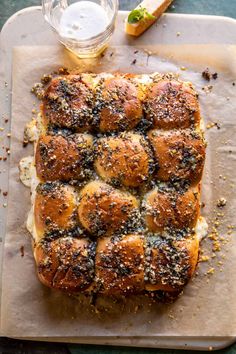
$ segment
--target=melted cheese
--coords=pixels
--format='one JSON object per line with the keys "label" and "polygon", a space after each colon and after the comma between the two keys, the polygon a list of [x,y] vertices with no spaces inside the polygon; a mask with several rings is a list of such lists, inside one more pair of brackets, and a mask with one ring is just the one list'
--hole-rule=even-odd
{"label": "melted cheese", "polygon": [[40,182],[36,174],[36,170],[35,166],[34,159],[32,156],[28,156],[24,158],[23,157],[19,164],[20,174],[20,179],[24,185],[31,188],[31,208],[27,218],[26,227],[33,237],[34,241],[37,242],[39,241],[36,230],[34,220],[34,207],[35,195],[37,186]]}
{"label": "melted cheese", "polygon": [[208,229],[208,225],[205,218],[201,216],[198,219],[197,223],[195,227],[195,232],[197,237],[199,241],[200,243],[201,241],[201,240],[207,236]]}
{"label": "melted cheese", "polygon": [[20,164],[19,162],[20,179],[23,184],[27,187],[31,187],[31,170],[33,163],[33,158],[32,156],[28,156],[26,157],[21,159]]}
{"label": "melted cheese", "polygon": [[36,142],[41,134],[45,131],[42,120],[42,116],[41,113],[39,113],[36,118],[32,118],[32,120],[26,125],[25,130],[25,137],[31,142]]}

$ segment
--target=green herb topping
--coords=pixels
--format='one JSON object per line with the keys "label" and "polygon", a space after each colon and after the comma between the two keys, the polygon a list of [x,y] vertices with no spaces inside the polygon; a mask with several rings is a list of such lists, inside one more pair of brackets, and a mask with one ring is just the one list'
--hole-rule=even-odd
{"label": "green herb topping", "polygon": [[149,13],[146,8],[140,7],[139,9],[135,9],[131,11],[128,17],[128,23],[133,24],[139,22],[141,20],[152,20],[156,19],[156,17]]}

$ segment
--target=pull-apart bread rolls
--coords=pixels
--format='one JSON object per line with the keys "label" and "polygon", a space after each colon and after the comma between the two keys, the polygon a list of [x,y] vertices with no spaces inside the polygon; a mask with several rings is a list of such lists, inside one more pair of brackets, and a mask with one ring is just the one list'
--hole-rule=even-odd
{"label": "pull-apart bread rolls", "polygon": [[99,139],[97,143],[95,165],[98,175],[106,181],[119,186],[122,184],[127,187],[137,187],[150,177],[151,168],[153,167],[153,162],[152,153],[147,141],[142,135],[131,133],[123,133],[114,137],[108,137]]}
{"label": "pull-apart bread rolls", "polygon": [[61,183],[57,181],[58,182],[48,182],[44,184],[38,184],[36,191],[34,207],[34,215],[35,225],[37,232],[38,237],[41,238],[49,233],[59,231],[59,232],[71,229],[76,225],[76,195],[73,187]]}
{"label": "pull-apart bread rolls", "polygon": [[191,83],[182,81],[170,74],[163,75],[155,74],[150,75],[110,74],[94,74],[66,75],[52,79],[46,89],[41,108],[41,133],[35,142],[35,151],[32,184],[32,204],[34,253],[39,279],[47,286],[73,293],[97,293],[106,296],[114,296],[143,293],[179,293],[193,275],[197,264],[200,240],[206,234],[206,224],[200,214],[200,186],[204,165],[206,144],[204,139],[197,95]]}
{"label": "pull-apart bread rolls", "polygon": [[183,129],[191,127],[200,123],[200,115],[199,106],[196,93],[193,89],[191,83],[182,82],[175,80],[171,80],[163,79],[156,82],[154,81],[147,90],[146,98],[144,106],[145,106],[146,115],[147,119],[151,120],[154,128],[169,129],[175,129],[173,128]]}
{"label": "pull-apart bread rolls", "polygon": [[96,236],[111,234],[117,231],[121,231],[122,228],[131,226],[133,219],[138,213],[138,202],[136,198],[127,192],[123,192],[116,189],[107,184],[95,181],[89,183],[81,190],[80,194],[78,210],[78,216],[82,226],[92,234],[98,235]]}
{"label": "pull-apart bread rolls", "polygon": [[100,292],[104,294],[109,295],[136,293],[144,290],[144,271],[145,267],[144,244],[144,236],[136,234],[130,234],[126,235],[122,235],[119,237],[115,236],[110,238],[100,238],[97,244],[95,267],[97,279]]}
{"label": "pull-apart bread rolls", "polygon": [[92,106],[93,108],[93,93],[91,89],[82,79],[80,75],[70,75],[66,76],[55,78],[51,83],[46,91],[42,106],[43,116],[47,125],[54,125],[59,127],[72,129],[78,132],[84,132],[92,129],[93,123]]}
{"label": "pull-apart bread rolls", "polygon": [[79,180],[84,179],[89,173],[91,162],[93,157],[92,152],[93,152],[92,143],[93,139],[91,135],[85,134],[74,134],[64,138],[62,135],[41,135],[37,143],[35,155],[37,175],[42,181],[49,181],[62,180],[60,181]]}
{"label": "pull-apart bread rolls", "polygon": [[99,115],[99,128],[102,133],[109,132],[129,130],[134,129],[141,119],[142,115],[142,106],[138,86],[131,81],[124,78],[115,77],[104,80],[96,89],[96,109]]}

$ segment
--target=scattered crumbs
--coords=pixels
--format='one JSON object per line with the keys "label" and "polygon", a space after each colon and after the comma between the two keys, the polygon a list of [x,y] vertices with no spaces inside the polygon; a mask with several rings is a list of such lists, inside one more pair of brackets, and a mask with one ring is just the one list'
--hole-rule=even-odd
{"label": "scattered crumbs", "polygon": [[207,272],[206,273],[206,274],[210,274],[210,275],[214,274],[215,270],[216,269],[212,267],[210,268],[209,268]]}
{"label": "scattered crumbs", "polygon": [[183,71],[186,71],[188,69],[186,67],[182,66],[179,68]]}
{"label": "scattered crumbs", "polygon": [[181,34],[182,33],[178,32],[176,34],[178,38]]}
{"label": "scattered crumbs", "polygon": [[8,133],[7,136],[9,139],[11,137],[11,133]]}
{"label": "scattered crumbs", "polygon": [[110,55],[110,57],[112,57],[114,53],[115,52],[111,52]]}
{"label": "scattered crumbs", "polygon": [[103,51],[100,55],[101,59],[102,58],[106,55],[105,54]]}
{"label": "scattered crumbs", "polygon": [[20,248],[21,257],[24,257],[24,247],[23,244]]}
{"label": "scattered crumbs", "polygon": [[22,143],[23,148],[27,147],[28,143],[29,145],[29,140],[25,138],[24,139]]}
{"label": "scattered crumbs", "polygon": [[138,50],[136,50],[135,49],[134,54],[136,54],[140,51]]}
{"label": "scattered crumbs", "polygon": [[206,255],[202,255],[201,257],[200,255],[199,262],[208,262],[210,259],[210,257]]}
{"label": "scattered crumbs", "polygon": [[220,208],[225,206],[227,202],[228,201],[224,198],[223,197],[219,198],[219,200],[217,202],[217,207],[219,207]]}
{"label": "scattered crumbs", "polygon": [[207,122],[206,128],[209,129],[214,128],[212,127],[217,127],[218,130],[221,128],[219,123],[217,122],[209,122],[208,124]]}
{"label": "scattered crumbs", "polygon": [[7,196],[8,194],[8,192],[3,192],[3,196]]}
{"label": "scattered crumbs", "polygon": [[144,48],[144,52],[148,54],[148,56],[150,56],[154,53],[152,51],[145,49]]}
{"label": "scattered crumbs", "polygon": [[7,207],[7,203],[3,203],[3,207],[6,208]]}
{"label": "scattered crumbs", "polygon": [[167,26],[165,22],[162,26],[165,28]]}
{"label": "scattered crumbs", "polygon": [[210,70],[208,69],[210,68],[206,68],[202,73],[202,77],[207,81],[210,81],[212,79],[216,80],[218,77],[218,73],[214,72],[216,73],[211,74]]}
{"label": "scattered crumbs", "polygon": [[0,127],[0,131],[4,131],[4,128],[2,127]]}
{"label": "scattered crumbs", "polygon": [[212,91],[213,87],[212,85],[207,85],[203,87],[202,86],[202,90],[206,93],[210,93]]}
{"label": "scattered crumbs", "polygon": [[8,83],[6,82],[4,82],[5,87],[8,87]]}
{"label": "scattered crumbs", "polygon": [[202,72],[202,76],[206,81],[210,81],[211,77],[210,73],[208,68],[207,68]]}
{"label": "scattered crumbs", "polygon": [[58,70],[58,74],[61,75],[68,75],[69,74],[69,70],[65,67],[60,67]]}
{"label": "scattered crumbs", "polygon": [[40,100],[42,100],[44,98],[45,92],[43,86],[43,84],[41,83],[35,83],[31,89],[31,93],[32,93]]}
{"label": "scattered crumbs", "polygon": [[215,81],[218,77],[218,72],[217,74],[216,72],[212,74],[212,77]]}
{"label": "scattered crumbs", "polygon": [[3,121],[6,123],[8,123],[9,120],[7,118]]}
{"label": "scattered crumbs", "polygon": [[207,205],[206,204],[205,202],[201,202],[201,208],[203,208]]}
{"label": "scattered crumbs", "polygon": [[232,85],[235,86],[235,82],[233,82]]}
{"label": "scattered crumbs", "polygon": [[41,78],[41,83],[44,85],[48,84],[52,79],[52,75],[48,74],[44,74]]}
{"label": "scattered crumbs", "polygon": [[214,240],[213,243],[213,247],[212,248],[214,252],[220,252],[221,248],[219,240]]}
{"label": "scattered crumbs", "polygon": [[31,112],[33,113],[31,114],[37,114],[37,111],[34,107]]}
{"label": "scattered crumbs", "polygon": [[169,312],[168,317],[171,319],[175,319],[174,315],[170,313]]}
{"label": "scattered crumbs", "polygon": [[137,61],[137,59],[134,59],[131,63],[131,65],[135,65]]}

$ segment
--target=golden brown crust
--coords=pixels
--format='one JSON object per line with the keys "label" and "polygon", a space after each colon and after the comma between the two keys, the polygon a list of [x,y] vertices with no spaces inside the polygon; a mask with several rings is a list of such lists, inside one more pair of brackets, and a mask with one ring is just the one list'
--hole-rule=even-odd
{"label": "golden brown crust", "polygon": [[45,122],[49,125],[58,126],[58,127],[74,129],[78,132],[91,131],[93,124],[93,117],[92,113],[93,101],[93,94],[91,89],[82,80],[80,75],[66,75],[68,76],[58,77],[53,79],[47,89],[43,101],[42,112]]}
{"label": "golden brown crust", "polygon": [[186,191],[181,192],[173,190],[167,191],[155,188],[155,189],[148,193],[145,198],[143,206],[144,210],[145,221],[148,228],[151,232],[158,232],[162,231],[166,228],[173,227],[179,229],[186,228],[190,228],[194,227],[196,223],[199,216],[200,207],[199,196],[198,190],[193,189],[189,189]]}
{"label": "golden brown crust", "polygon": [[70,237],[62,237],[52,241],[45,240],[37,244],[35,248],[35,257],[37,266],[38,276],[42,283],[49,287],[65,290],[71,292],[84,290],[91,285],[94,278],[95,243],[88,240],[89,239],[83,238],[79,239]]}
{"label": "golden brown crust", "polygon": [[190,236],[179,240],[171,239],[166,239],[159,237],[149,237],[147,240],[146,249],[145,286],[146,290],[151,291],[157,290],[172,291],[181,290],[186,284],[192,276],[195,270],[197,264],[199,251],[199,242],[197,237],[193,236]]}
{"label": "golden brown crust", "polygon": [[182,82],[175,80],[163,79],[156,82],[154,82],[147,91],[145,105],[146,118],[152,122],[153,128],[171,129],[178,128],[187,128],[200,123],[200,114],[198,102],[196,94],[192,87],[189,83]]}
{"label": "golden brown crust", "polygon": [[60,135],[55,136],[49,135],[41,135],[36,146],[35,159],[37,175],[42,181],[56,181],[54,180],[68,181],[72,179],[80,180],[87,177],[86,170],[91,162],[92,158],[92,136],[85,134],[75,134],[68,137],[64,137]]}
{"label": "golden brown crust", "polygon": [[[194,230],[199,214],[200,181],[205,157],[205,143],[200,128],[200,115],[197,95],[190,83],[182,82],[171,75],[152,75],[147,78],[133,74],[103,74],[99,75],[93,74],[67,75],[52,79],[46,91],[42,106],[43,126],[36,148],[35,157],[37,177],[42,181],[36,189],[34,204],[34,251],[39,279],[47,286],[69,292],[100,293],[106,296],[128,295],[149,291],[178,294],[194,273],[198,258],[199,242]],[[85,132],[94,133],[94,138]],[[142,199],[141,207],[138,198]]]}
{"label": "golden brown crust", "polygon": [[195,183],[200,181],[204,165],[205,155],[205,143],[201,135],[189,130],[164,132],[157,130],[152,130],[147,133],[153,149],[158,165],[157,178],[162,181],[168,181],[181,179]]}
{"label": "golden brown crust", "polygon": [[137,293],[144,289],[144,245],[143,236],[135,234],[130,234],[121,237],[105,238],[99,239],[96,254],[96,276],[98,280],[99,292],[110,296],[112,295]]}
{"label": "golden brown crust", "polygon": [[102,132],[108,132],[129,130],[134,128],[138,124],[141,119],[142,115],[142,107],[141,102],[139,98],[139,94],[138,89],[130,80],[118,76],[113,78],[110,78],[101,83],[97,88],[97,110],[99,111],[100,121],[99,127]]}
{"label": "golden brown crust", "polygon": [[98,173],[104,180],[116,185],[122,184],[128,187],[137,187],[150,177],[150,170],[153,163],[151,152],[144,138],[140,134],[127,133],[123,133],[116,137],[101,138],[98,142],[96,152],[95,167]]}
{"label": "golden brown crust", "polygon": [[58,182],[50,182],[38,185],[35,198],[34,209],[34,214],[35,226],[38,236],[43,236],[45,232],[50,232],[60,230],[68,230],[76,225],[76,199],[74,189],[68,185],[64,185]]}
{"label": "golden brown crust", "polygon": [[117,231],[121,232],[126,227],[128,227],[127,224],[134,215],[133,213],[137,213],[138,203],[135,197],[127,193],[122,192],[105,183],[94,181],[85,186],[80,193],[80,197],[78,209],[78,213],[79,219],[83,227],[90,232],[96,235],[107,235]]}

